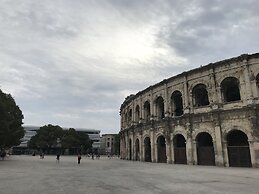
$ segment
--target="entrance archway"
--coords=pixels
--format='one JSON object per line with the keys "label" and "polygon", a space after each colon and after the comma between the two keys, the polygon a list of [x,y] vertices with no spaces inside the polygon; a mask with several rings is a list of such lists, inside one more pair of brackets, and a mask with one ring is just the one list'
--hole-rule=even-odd
{"label": "entrance archway", "polygon": [[129,143],[129,160],[132,160],[132,140],[130,138]]}
{"label": "entrance archway", "polygon": [[151,142],[149,137],[146,137],[144,140],[144,154],[145,154],[144,158],[145,162],[151,162]]}
{"label": "entrance archway", "polygon": [[251,161],[250,151],[249,146],[248,139],[246,134],[239,130],[233,130],[227,134],[227,145],[229,162],[229,166],[236,167],[250,167],[252,166]]}
{"label": "entrance archway", "polygon": [[157,162],[160,163],[165,163],[167,162],[166,149],[166,142],[164,136],[162,136],[162,135],[158,137],[157,140]]}
{"label": "entrance archway", "polygon": [[174,145],[174,158],[175,164],[187,164],[186,149],[186,141],[183,135],[179,134],[178,134],[174,137],[173,141]]}
{"label": "entrance archway", "polygon": [[136,161],[140,161],[140,152],[139,139],[137,139],[135,143],[135,157]]}
{"label": "entrance archway", "polygon": [[215,156],[213,143],[211,135],[206,132],[201,132],[203,133],[199,133],[196,138],[197,146],[197,155],[198,165],[208,165],[212,166],[215,165]]}

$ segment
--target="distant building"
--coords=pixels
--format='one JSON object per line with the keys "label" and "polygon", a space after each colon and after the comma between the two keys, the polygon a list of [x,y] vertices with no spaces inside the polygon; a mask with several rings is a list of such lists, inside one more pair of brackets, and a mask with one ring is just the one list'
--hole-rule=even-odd
{"label": "distant building", "polygon": [[115,135],[117,134],[103,134],[100,141],[100,150],[101,154],[111,154],[113,155],[115,151]]}

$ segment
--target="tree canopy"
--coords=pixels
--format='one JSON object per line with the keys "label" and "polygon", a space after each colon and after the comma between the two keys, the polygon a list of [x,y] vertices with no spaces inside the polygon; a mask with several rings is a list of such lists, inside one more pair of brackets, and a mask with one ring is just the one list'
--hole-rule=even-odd
{"label": "tree canopy", "polygon": [[38,148],[46,150],[57,147],[57,141],[59,138],[61,146],[59,146],[63,149],[71,149],[71,148],[75,149],[79,151],[88,150],[86,149],[91,148],[92,143],[87,134],[83,132],[77,132],[75,129],[71,128],[67,130],[63,130],[60,126],[54,126],[49,124],[42,127],[40,127],[39,131],[38,129],[36,135],[32,137],[28,144],[29,147],[34,148]]}
{"label": "tree canopy", "polygon": [[28,144],[29,144],[29,147],[36,147],[44,149],[52,148],[57,146],[57,141],[59,137],[60,140],[63,136],[63,131],[61,127],[57,125],[55,126],[50,124],[40,127],[37,131],[36,135],[32,137]]}
{"label": "tree canopy", "polygon": [[19,145],[21,143],[21,139],[24,135],[25,132],[22,126],[23,122],[22,121],[24,117],[23,116],[22,112],[18,106],[16,105],[15,101],[11,95],[3,93],[0,89],[0,148],[9,148],[13,146]]}

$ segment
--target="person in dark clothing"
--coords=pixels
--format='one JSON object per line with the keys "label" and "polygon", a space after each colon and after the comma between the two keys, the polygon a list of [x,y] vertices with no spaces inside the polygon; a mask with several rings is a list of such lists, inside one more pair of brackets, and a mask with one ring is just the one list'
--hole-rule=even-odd
{"label": "person in dark clothing", "polygon": [[80,164],[81,158],[81,154],[78,154],[78,164]]}
{"label": "person in dark clothing", "polygon": [[57,154],[56,161],[58,164],[60,160],[60,154]]}

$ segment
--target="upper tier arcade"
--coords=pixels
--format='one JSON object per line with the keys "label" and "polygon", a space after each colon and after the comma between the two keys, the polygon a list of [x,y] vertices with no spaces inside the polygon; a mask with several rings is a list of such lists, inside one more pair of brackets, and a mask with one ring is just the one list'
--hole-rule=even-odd
{"label": "upper tier arcade", "polygon": [[121,130],[127,129],[129,127],[147,123],[151,121],[160,121],[166,118],[174,118],[176,119],[187,114],[199,114],[213,112],[211,111],[230,110],[237,109],[249,106],[254,106],[259,103],[259,53],[253,54],[244,54],[237,57],[228,59],[214,63],[209,64],[177,75],[164,80],[141,91],[134,95],[127,96],[120,109],[121,121]]}

